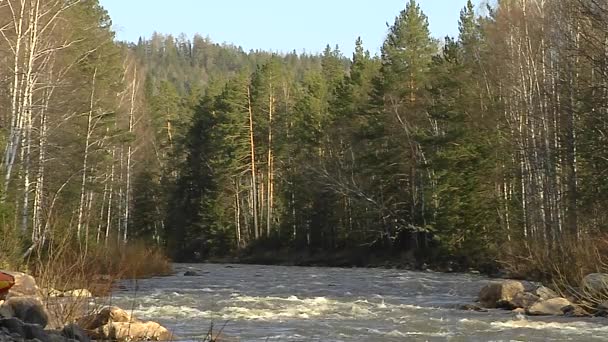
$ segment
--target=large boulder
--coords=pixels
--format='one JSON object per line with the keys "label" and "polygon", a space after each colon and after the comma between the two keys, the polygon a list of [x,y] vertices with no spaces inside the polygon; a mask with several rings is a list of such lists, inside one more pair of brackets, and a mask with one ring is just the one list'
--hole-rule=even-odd
{"label": "large boulder", "polygon": [[558,298],[559,296],[556,292],[549,288],[544,286],[540,286],[534,290],[533,294],[537,296],[542,300],[547,300],[555,298]]}
{"label": "large boulder", "polygon": [[538,302],[530,307],[527,311],[529,315],[540,316],[549,315],[553,315],[555,316],[564,314],[564,309],[573,305],[567,299],[563,298],[555,298],[544,301]]}
{"label": "large boulder", "polygon": [[68,339],[73,340],[80,342],[90,342],[91,340],[86,332],[80,327],[74,324],[71,324],[64,327],[61,332],[61,336],[62,336]]}
{"label": "large boulder", "polygon": [[513,307],[510,303],[517,294],[525,292],[524,286],[521,282],[513,280],[507,280],[500,282],[491,282],[482,288],[479,294],[479,301],[481,305],[486,308],[490,308]]}
{"label": "large boulder", "polygon": [[76,324],[84,329],[89,330],[94,330],[100,328],[109,323],[117,322],[122,323],[133,323],[140,322],[135,318],[130,315],[130,314],[118,307],[113,306],[104,308],[98,313],[89,315],[79,318],[76,322]]}
{"label": "large boulder", "polygon": [[521,292],[516,294],[513,298],[508,304],[510,304],[512,309],[520,308],[527,309],[529,308],[541,300],[541,298],[534,294],[526,292]]}
{"label": "large boulder", "polygon": [[7,318],[16,318],[26,323],[36,324],[42,326],[43,328],[47,326],[49,319],[49,317],[43,305],[37,297],[11,297],[4,302],[0,307],[0,316]]}
{"label": "large boulder", "polygon": [[165,328],[156,322],[111,322],[99,328],[94,332],[93,337],[97,339],[105,340],[128,341],[171,341],[175,339],[173,335]]}
{"label": "large boulder", "polygon": [[48,341],[49,339],[48,334],[44,330],[42,326],[34,324],[25,323],[17,318],[11,317],[13,318],[6,318],[0,319],[0,330],[3,330],[13,336],[18,336],[23,339],[28,340],[32,340],[36,339],[40,341]]}
{"label": "large boulder", "polygon": [[175,340],[175,337],[165,328],[155,322],[142,322],[125,311],[117,307],[106,307],[96,314],[86,316],[77,320],[76,324],[86,330],[91,337],[97,340],[136,341],[166,341]]}
{"label": "large boulder", "polygon": [[24,273],[18,272],[10,272],[2,271],[11,275],[15,278],[15,283],[9,291],[8,297],[33,296],[39,296],[39,289],[33,276],[31,276]]}
{"label": "large boulder", "polygon": [[583,278],[581,286],[583,290],[592,296],[608,296],[608,274],[602,273],[595,273],[587,275]]}

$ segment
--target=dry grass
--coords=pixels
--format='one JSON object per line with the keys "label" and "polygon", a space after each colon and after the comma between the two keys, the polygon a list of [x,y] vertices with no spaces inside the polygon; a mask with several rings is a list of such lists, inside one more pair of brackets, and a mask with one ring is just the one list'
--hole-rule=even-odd
{"label": "dry grass", "polygon": [[22,268],[24,263],[21,240],[15,230],[4,225],[0,225],[0,269],[16,270]]}
{"label": "dry grass", "polygon": [[500,262],[511,278],[535,280],[548,284],[564,296],[575,300],[590,309],[607,300],[608,296],[591,293],[582,288],[582,281],[585,276],[592,273],[608,273],[608,236],[594,237],[587,236],[580,238],[563,238],[554,248],[548,249],[544,243],[538,242],[531,242],[526,245],[508,246],[500,257]]}
{"label": "dry grass", "polygon": [[[31,255],[26,265],[29,273],[35,277],[48,311],[51,317],[51,326],[61,327],[79,317],[89,314],[104,304],[104,297],[110,294],[114,281],[122,279],[135,279],[154,276],[169,275],[172,270],[170,261],[159,248],[146,246],[142,243],[105,245],[101,244],[93,244],[85,245],[76,243],[68,237],[56,238]],[[60,296],[64,292],[82,289],[90,291],[94,297],[86,296]]]}

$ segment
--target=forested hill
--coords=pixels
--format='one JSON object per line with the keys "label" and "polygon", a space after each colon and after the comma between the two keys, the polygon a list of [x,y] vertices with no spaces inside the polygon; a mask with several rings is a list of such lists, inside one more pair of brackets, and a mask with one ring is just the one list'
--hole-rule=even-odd
{"label": "forested hill", "polygon": [[409,0],[390,26],[379,56],[370,54],[359,39],[353,56],[344,56],[338,47],[329,47],[318,55],[248,51],[195,35],[192,39],[158,34],[135,43],[116,43],[110,28],[110,18],[97,2],[48,0],[39,8],[15,1],[0,4],[0,20],[23,24],[2,26],[0,82],[1,123],[4,148],[2,197],[3,233],[37,247],[65,232],[75,241],[97,244],[141,240],[164,247],[179,261],[195,261],[228,255],[263,256],[269,261],[288,255],[328,256],[342,253],[357,256],[356,264],[363,264],[368,257],[478,265],[498,261],[515,273],[545,276],[595,267],[607,227],[608,111],[608,5],[592,0],[502,1],[478,13],[470,1],[460,14],[460,36],[438,39],[430,35],[427,17],[414,0]]}
{"label": "forested hill", "polygon": [[[461,12],[459,37],[440,40],[430,37],[427,18],[414,1],[409,1],[389,30],[380,56],[370,56],[360,40],[347,64],[339,49],[328,49],[319,56],[275,55],[257,52],[246,54],[234,47],[218,47],[199,37],[190,41],[157,36],[135,48],[148,67],[149,77],[169,80],[177,88],[200,83],[204,89],[201,102],[178,109],[185,100],[167,101],[161,87],[156,87],[150,98],[152,112],[167,122],[159,127],[158,144],[173,147],[157,176],[159,200],[163,208],[155,226],[165,226],[164,241],[178,259],[201,258],[240,250],[251,251],[304,250],[314,254],[329,251],[362,250],[389,255],[417,255],[429,258],[487,261],[518,260],[519,255],[542,262],[562,254],[564,249],[605,230],[605,190],[607,109],[605,24],[608,8],[593,1],[502,1],[479,16],[470,2]],[[155,103],[177,106],[165,112],[190,120],[172,141],[171,121]],[[142,210],[152,197],[139,189],[134,206]],[[139,229],[152,226],[143,220],[133,225]],[[140,217],[150,220],[151,214],[140,212]]]}

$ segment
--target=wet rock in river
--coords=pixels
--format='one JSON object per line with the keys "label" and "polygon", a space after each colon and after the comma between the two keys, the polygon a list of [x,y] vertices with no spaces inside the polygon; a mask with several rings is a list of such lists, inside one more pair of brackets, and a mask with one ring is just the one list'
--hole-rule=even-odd
{"label": "wet rock in river", "polygon": [[526,310],[523,308],[515,308],[517,309],[513,309],[512,312],[519,315],[523,315],[526,314]]}
{"label": "wet rock in river", "polygon": [[195,276],[199,276],[199,274],[197,272],[193,271],[186,271],[185,273],[184,271],[184,276],[192,277]]}
{"label": "wet rock in river", "polygon": [[546,315],[553,315],[555,316],[564,314],[564,308],[573,305],[567,299],[563,298],[555,298],[544,301],[538,302],[530,307],[527,311],[529,315],[541,316]]}
{"label": "wet rock in river", "polygon": [[464,305],[459,305],[458,308],[460,310],[470,311],[481,312],[485,312],[489,311],[477,305],[473,304],[462,304]]}
{"label": "wet rock in river", "polygon": [[573,304],[562,308],[563,314],[567,317],[587,317],[591,316],[584,308],[578,305]]}
{"label": "wet rock in river", "polygon": [[526,290],[521,282],[513,280],[505,280],[507,281],[495,282],[491,282],[482,288],[479,294],[479,300],[482,307],[487,308],[500,308],[504,307],[509,308],[511,304],[509,304],[518,293],[522,293]]}
{"label": "wet rock in river", "polygon": [[558,298],[559,296],[556,292],[549,288],[544,286],[540,286],[532,292],[542,300],[547,300],[555,298]]}
{"label": "wet rock in river", "polygon": [[512,309],[519,308],[527,309],[535,304],[541,300],[541,298],[534,294],[526,292],[520,292],[515,295],[512,300],[507,303]]}

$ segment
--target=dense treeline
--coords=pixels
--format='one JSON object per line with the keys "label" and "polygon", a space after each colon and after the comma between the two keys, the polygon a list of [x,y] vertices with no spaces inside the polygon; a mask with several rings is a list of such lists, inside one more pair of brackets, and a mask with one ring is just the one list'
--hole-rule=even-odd
{"label": "dense treeline", "polygon": [[[166,216],[159,217],[165,227],[164,240],[179,259],[202,257],[243,249],[329,251],[361,248],[399,254],[422,252],[429,256],[481,260],[507,254],[556,256],[566,241],[582,240],[605,231],[605,193],[606,147],[608,60],[608,7],[601,2],[586,0],[549,1],[505,0],[477,15],[471,2],[461,12],[459,37],[439,41],[430,36],[427,18],[414,1],[410,1],[391,26],[379,57],[371,56],[358,40],[353,58],[346,61],[338,49],[327,48],[316,63],[300,58],[295,65],[293,55],[264,55],[234,69],[224,66],[230,76],[207,84],[201,101],[192,107],[190,126],[173,149],[171,167],[164,169],[171,181],[164,189]],[[187,52],[197,50],[187,43]]]}
{"label": "dense treeline", "polygon": [[409,1],[390,27],[379,57],[368,53],[359,39],[351,59],[329,46],[319,55],[249,51],[196,36],[191,39],[157,34],[133,44],[115,43],[107,13],[93,0],[9,0],[0,3],[0,97],[2,141],[2,233],[9,245],[32,251],[66,235],[83,246],[141,239],[167,248],[177,260],[195,260],[235,253],[302,251],[317,254],[347,251],[423,260],[482,262],[513,257],[543,260],[562,258],[566,246],[585,245],[606,231],[606,193],[608,97],[608,6],[595,0],[502,0],[479,15],[470,1],[460,14],[460,36],[438,40],[430,35],[427,18],[415,1]]}

